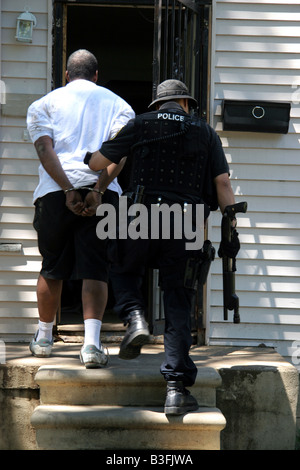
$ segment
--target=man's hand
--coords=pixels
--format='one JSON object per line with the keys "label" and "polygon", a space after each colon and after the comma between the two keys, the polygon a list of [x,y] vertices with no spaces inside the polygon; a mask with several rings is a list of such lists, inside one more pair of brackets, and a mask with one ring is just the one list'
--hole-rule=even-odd
{"label": "man's hand", "polygon": [[99,193],[95,191],[90,191],[86,196],[83,205],[83,209],[81,215],[84,216],[92,216],[96,214],[97,207],[101,204],[102,200],[102,195]]}
{"label": "man's hand", "polygon": [[76,215],[82,215],[82,212],[84,208],[84,204],[82,200],[82,198],[79,192],[75,190],[70,191],[66,192],[66,205],[70,211],[71,211]]}

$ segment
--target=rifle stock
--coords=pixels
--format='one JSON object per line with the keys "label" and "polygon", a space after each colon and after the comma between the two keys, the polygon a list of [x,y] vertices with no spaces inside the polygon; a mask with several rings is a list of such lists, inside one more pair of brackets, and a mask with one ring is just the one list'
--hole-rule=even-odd
{"label": "rifle stock", "polygon": [[[223,278],[223,308],[224,320],[228,320],[228,310],[233,310],[234,314],[233,319],[234,323],[240,323],[239,306],[239,299],[235,292],[235,269],[234,267],[235,259],[231,258],[224,254],[222,258]],[[247,202],[241,202],[236,204],[230,205],[225,208],[222,219],[221,232],[222,240],[230,242],[231,240],[232,232],[231,223],[237,213],[246,213],[247,209]]]}

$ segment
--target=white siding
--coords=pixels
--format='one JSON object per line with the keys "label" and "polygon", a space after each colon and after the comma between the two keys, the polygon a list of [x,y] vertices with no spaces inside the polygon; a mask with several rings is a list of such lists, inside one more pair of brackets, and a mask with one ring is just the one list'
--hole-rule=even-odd
{"label": "white siding", "polygon": [[[276,348],[279,353],[291,360],[293,340],[300,340],[300,206],[299,202],[300,162],[299,134],[300,130],[300,58],[300,16],[299,1],[273,1],[222,0],[213,2],[212,106],[213,126],[220,135],[231,170],[231,178],[237,202],[246,200],[248,204],[248,213],[238,217],[238,231],[240,235],[241,249],[237,261],[236,290],[240,300],[241,324],[232,324],[232,312],[228,312],[229,322],[223,322],[221,262],[218,257],[212,266],[210,283],[208,340],[210,344],[245,345],[258,345],[262,343]],[[221,106],[223,99],[283,101],[292,103],[290,128],[288,135],[233,132],[224,132],[222,127]],[[212,216],[209,234],[215,246],[219,245],[221,216],[219,212]]]}
{"label": "white siding", "polygon": [[[36,96],[45,94],[50,90],[51,42],[52,2],[48,0],[30,0],[30,12],[37,17],[37,26],[34,30],[32,44],[17,42],[15,36],[17,18],[27,4],[18,0],[1,0],[1,80],[5,81],[8,105],[11,102],[21,109],[19,116],[12,105],[9,113],[5,106],[1,106],[0,200],[1,198],[0,219],[0,338],[6,341],[27,341],[32,337],[38,318],[36,299],[36,283],[41,261],[37,246],[35,231],[32,226],[33,214],[32,194],[37,182],[38,160],[33,146],[26,134],[26,105]],[[20,251],[8,251],[19,246],[22,246]]]}
{"label": "white siding", "polygon": [[[261,343],[274,346],[284,356],[290,359],[292,342],[300,339],[300,244],[299,240],[300,218],[299,190],[300,170],[299,136],[300,130],[300,43],[299,39],[300,23],[299,0],[214,0],[212,30],[212,105],[213,125],[221,137],[231,169],[233,187],[238,201],[247,200],[248,214],[238,216],[238,227],[242,247],[237,260],[238,270],[236,280],[237,293],[240,299],[241,325],[232,325],[232,311],[227,322],[223,322],[221,263],[218,257],[212,264],[208,295],[209,317],[207,324],[207,339],[210,344],[257,345]],[[32,223],[33,216],[32,193],[37,181],[38,161],[32,144],[26,140],[25,115],[15,116],[1,113],[0,198],[0,338],[9,341],[30,340],[38,318],[36,302],[36,282],[41,262]],[[18,98],[27,102],[32,96],[47,93],[51,88],[52,18],[52,0],[30,0],[30,11],[38,18],[32,44],[18,43],[15,39],[16,20],[26,4],[20,0],[0,0],[1,26],[0,56],[1,78],[5,83],[9,100]],[[221,105],[224,98],[228,99],[284,101],[292,102],[291,121],[288,135],[222,132]],[[210,218],[209,236],[217,249],[220,239],[220,227],[221,217],[219,211]],[[12,248],[22,246],[21,251],[4,251],[8,245]]]}

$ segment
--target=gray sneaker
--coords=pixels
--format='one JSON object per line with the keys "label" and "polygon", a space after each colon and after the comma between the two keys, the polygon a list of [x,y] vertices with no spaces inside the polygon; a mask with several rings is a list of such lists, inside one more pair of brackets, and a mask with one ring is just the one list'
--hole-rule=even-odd
{"label": "gray sneaker", "polygon": [[38,330],[35,336],[30,343],[29,348],[32,354],[36,357],[49,357],[51,354],[52,349],[53,345],[53,338],[51,341],[45,338],[41,339],[37,342],[36,339],[38,334]]}
{"label": "gray sneaker", "polygon": [[84,364],[87,369],[90,368],[100,368],[106,366],[108,361],[108,357],[107,354],[105,354],[103,349],[99,349],[95,347],[97,346],[92,345],[88,345],[86,346],[81,348],[80,355],[80,360],[82,364]]}

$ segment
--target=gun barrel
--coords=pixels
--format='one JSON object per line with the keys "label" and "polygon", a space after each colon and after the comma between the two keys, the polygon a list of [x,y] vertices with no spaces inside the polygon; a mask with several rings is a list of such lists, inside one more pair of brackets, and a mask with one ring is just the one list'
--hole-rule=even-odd
{"label": "gun barrel", "polygon": [[[224,254],[222,262],[223,270],[223,294],[224,312],[223,316],[224,320],[228,320],[228,310],[234,310],[234,315],[233,319],[234,323],[240,323],[239,308],[239,299],[235,292],[235,274],[233,268],[233,260]],[[247,202],[241,202],[232,205],[226,206],[223,214],[221,231],[222,233],[222,240],[230,242],[232,230],[231,225],[231,220],[234,219],[237,213],[246,213],[247,209]]]}

